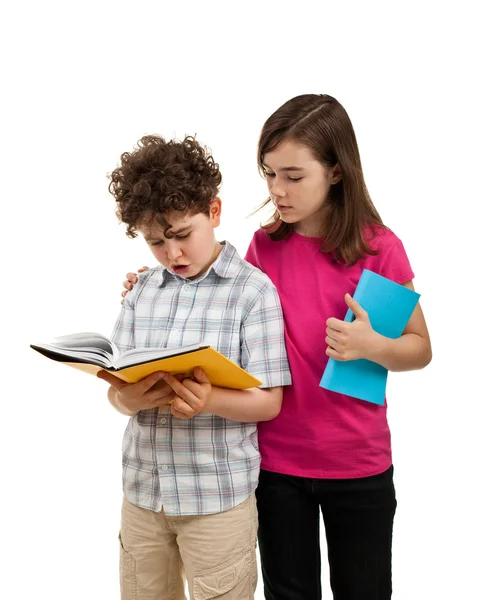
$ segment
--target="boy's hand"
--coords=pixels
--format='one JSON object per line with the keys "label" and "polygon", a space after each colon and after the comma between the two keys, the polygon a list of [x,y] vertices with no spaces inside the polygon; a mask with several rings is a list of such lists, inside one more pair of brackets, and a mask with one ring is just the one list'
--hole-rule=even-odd
{"label": "boy's hand", "polygon": [[129,413],[135,414],[139,411],[157,407],[171,402],[175,396],[175,392],[171,387],[164,379],[164,372],[159,372],[153,373],[145,378],[136,383],[131,384],[124,381],[108,372],[102,370],[97,373],[97,377],[107,382],[113,388],[116,402]]}
{"label": "boy's hand", "polygon": [[205,409],[211,393],[212,387],[204,371],[200,368],[196,367],[194,370],[194,379],[186,378],[181,382],[175,377],[167,373],[165,379],[173,390],[175,394],[173,403],[171,407],[171,412],[175,417],[186,420],[191,418]]}
{"label": "boy's hand", "polygon": [[[121,294],[124,299],[128,292],[133,289],[133,285],[137,283],[138,279],[138,275],[132,272],[126,274],[126,279],[123,283],[124,290]],[[149,267],[145,266],[138,270],[138,273],[141,273],[149,269]],[[121,303],[123,303],[123,299],[122,299]]]}
{"label": "boy's hand", "polygon": [[355,320],[351,322],[347,322],[334,318],[329,318],[326,323],[327,326],[326,331],[327,336],[325,340],[327,344],[326,355],[336,360],[343,361],[354,360],[367,357],[368,352],[378,335],[372,328],[367,312],[347,293],[345,299],[347,305],[353,312],[355,316]]}

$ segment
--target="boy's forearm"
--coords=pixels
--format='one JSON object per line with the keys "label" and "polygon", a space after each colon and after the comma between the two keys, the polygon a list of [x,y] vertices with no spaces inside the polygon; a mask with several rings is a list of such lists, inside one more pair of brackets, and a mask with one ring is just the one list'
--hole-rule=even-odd
{"label": "boy's forearm", "polygon": [[118,400],[118,393],[116,389],[110,386],[108,390],[108,400],[117,411],[126,416],[134,416],[138,412],[132,412],[125,408],[121,404]]}
{"label": "boy's forearm", "polygon": [[245,390],[236,390],[213,387],[206,407],[206,411],[221,417],[240,422],[252,422],[267,421],[276,417],[279,413],[282,404],[283,388],[277,387],[266,389],[256,388],[252,388]]}
{"label": "boy's forearm", "polygon": [[429,341],[418,335],[413,333],[403,334],[400,338],[393,339],[382,336],[378,336],[377,341],[374,345],[366,358],[381,365],[390,371],[407,371],[421,369],[428,365],[432,357],[431,347]]}

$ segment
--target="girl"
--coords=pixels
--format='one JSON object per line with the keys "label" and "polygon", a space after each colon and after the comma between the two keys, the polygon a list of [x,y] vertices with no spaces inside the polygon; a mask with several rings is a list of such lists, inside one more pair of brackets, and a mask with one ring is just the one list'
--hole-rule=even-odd
{"label": "girl", "polygon": [[[292,98],[272,114],[263,126],[258,147],[258,166],[267,183],[273,216],[253,237],[245,258],[269,276],[279,291],[285,320],[286,342],[293,383],[285,388],[283,405],[278,418],[258,425],[262,467],[257,494],[259,521],[259,543],[266,600],[319,600],[321,596],[321,563],[319,537],[319,514],[323,514],[333,595],[338,600],[383,600],[391,597],[391,551],[393,522],[396,505],[389,428],[384,407],[322,389],[319,385],[328,357],[337,360],[369,359],[394,372],[423,368],[431,361],[431,344],[421,307],[417,307],[400,339],[394,340],[380,336],[373,329],[366,313],[351,297],[364,267],[412,289],[413,273],[401,241],[382,222],[365,186],[357,143],[351,122],[342,105],[329,95],[308,94]],[[357,317],[351,324],[342,321],[349,306]],[[128,291],[136,281],[135,274],[129,274],[124,285]]]}

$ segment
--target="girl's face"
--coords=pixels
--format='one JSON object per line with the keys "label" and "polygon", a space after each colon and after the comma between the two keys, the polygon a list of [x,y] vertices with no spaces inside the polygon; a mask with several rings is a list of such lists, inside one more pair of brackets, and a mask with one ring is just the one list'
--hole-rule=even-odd
{"label": "girl's face", "polygon": [[263,166],[271,199],[279,212],[282,221],[294,224],[295,231],[305,236],[316,237],[320,235],[320,224],[323,220],[328,206],[327,201],[329,190],[331,185],[340,181],[340,170],[338,166],[328,168],[316,159],[308,147],[298,142],[287,139],[274,150],[265,154]]}

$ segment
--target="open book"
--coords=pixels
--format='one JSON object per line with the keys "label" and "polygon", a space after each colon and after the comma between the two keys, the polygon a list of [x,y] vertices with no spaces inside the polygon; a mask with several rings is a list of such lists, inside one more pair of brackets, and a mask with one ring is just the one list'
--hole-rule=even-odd
{"label": "open book", "polygon": [[115,344],[108,338],[98,333],[88,332],[58,337],[48,343],[30,345],[30,347],[49,358],[85,372],[96,375],[102,368],[129,383],[134,383],[156,371],[165,371],[171,373],[184,373],[191,375],[195,367],[202,367],[212,385],[234,389],[245,389],[262,385],[260,381],[210,346],[199,344],[180,347],[161,348],[151,347],[133,349],[120,353]]}

